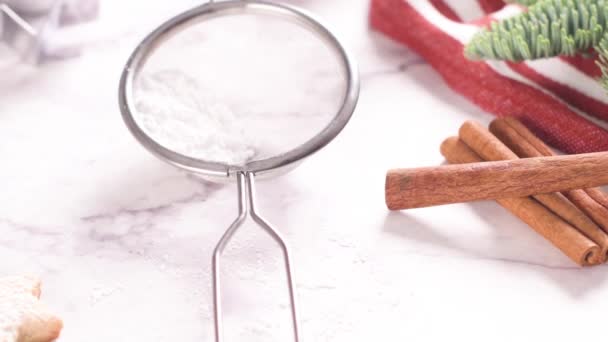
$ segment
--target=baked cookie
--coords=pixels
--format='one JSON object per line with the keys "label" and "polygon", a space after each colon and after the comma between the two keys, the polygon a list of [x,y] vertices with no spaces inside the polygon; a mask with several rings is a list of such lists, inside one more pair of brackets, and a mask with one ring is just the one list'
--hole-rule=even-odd
{"label": "baked cookie", "polygon": [[23,276],[0,278],[0,342],[49,342],[55,340],[59,335],[63,325],[61,320],[49,312],[43,304],[39,301],[41,281],[35,277]]}

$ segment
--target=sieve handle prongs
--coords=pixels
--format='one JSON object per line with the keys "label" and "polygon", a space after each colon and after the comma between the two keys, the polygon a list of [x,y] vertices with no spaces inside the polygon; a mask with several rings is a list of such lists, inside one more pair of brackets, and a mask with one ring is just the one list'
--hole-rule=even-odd
{"label": "sieve handle prongs", "polygon": [[238,172],[236,176],[237,180],[238,196],[238,216],[226,231],[216,246],[214,251],[212,265],[213,275],[215,337],[215,342],[223,342],[223,320],[221,300],[221,258],[225,249],[235,234],[242,226],[248,216],[277,242],[282,250],[284,265],[287,277],[287,282],[289,293],[291,316],[294,338],[295,342],[299,342],[299,335],[298,318],[296,306],[295,284],[291,264],[289,249],[285,241],[277,230],[257,213],[256,207],[255,184],[255,174],[252,172]]}

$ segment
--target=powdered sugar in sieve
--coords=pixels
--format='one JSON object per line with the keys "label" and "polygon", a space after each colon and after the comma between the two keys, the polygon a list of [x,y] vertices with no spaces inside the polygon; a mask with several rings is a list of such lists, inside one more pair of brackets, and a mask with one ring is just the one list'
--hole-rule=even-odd
{"label": "powdered sugar in sieve", "polygon": [[331,121],[344,101],[345,87],[343,67],[331,49],[316,35],[308,29],[276,17],[242,14],[216,18],[198,23],[175,35],[165,42],[151,54],[137,76],[134,91],[136,106],[135,118],[150,137],[168,149],[193,158],[235,165],[279,155],[300,146],[323,130]]}

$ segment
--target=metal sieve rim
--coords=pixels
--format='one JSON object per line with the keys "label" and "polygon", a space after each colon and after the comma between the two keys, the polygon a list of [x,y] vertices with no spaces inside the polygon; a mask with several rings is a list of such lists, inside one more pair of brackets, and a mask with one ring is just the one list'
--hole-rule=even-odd
{"label": "metal sieve rim", "polygon": [[[337,136],[345,126],[354,112],[359,94],[359,76],[353,59],[334,35],[321,22],[305,11],[287,5],[261,0],[229,0],[218,2],[210,2],[187,11],[169,20],[150,33],[136,48],[126,63],[121,76],[119,88],[119,104],[123,119],[131,133],[146,149],[161,159],[177,167],[211,178],[222,178],[231,177],[240,172],[252,172],[256,174],[265,174],[274,171],[291,169],[300,161],[321,149]],[[134,105],[133,86],[135,76],[153,49],[170,37],[174,31],[185,25],[210,18],[248,12],[281,15],[298,24],[304,25],[326,42],[340,58],[346,75],[346,90],[341,108],[327,126],[318,134],[302,145],[285,153],[269,158],[252,161],[242,166],[213,162],[190,157],[166,148],[155,141],[137,124],[130,109]]]}

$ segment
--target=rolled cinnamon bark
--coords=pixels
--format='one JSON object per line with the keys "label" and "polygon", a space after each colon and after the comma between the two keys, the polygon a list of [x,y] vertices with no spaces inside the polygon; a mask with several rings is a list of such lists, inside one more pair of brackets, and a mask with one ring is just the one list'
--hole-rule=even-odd
{"label": "rolled cinnamon bark", "polygon": [[595,201],[603,206],[608,210],[608,194],[607,194],[599,188],[587,188],[585,190],[589,196],[595,200]]}
{"label": "rolled cinnamon bark", "polygon": [[[497,200],[498,205],[499,204],[526,223],[533,229],[559,249],[573,261],[582,266],[595,265],[600,258],[600,249],[595,243],[583,235],[576,229],[537,201],[529,197],[524,198],[510,198]],[[441,152],[449,163],[456,164],[461,164],[479,162],[484,160],[457,137],[453,137],[445,140],[441,146]]]}
{"label": "rolled cinnamon bark", "polygon": [[[504,118],[495,120],[490,125],[490,131],[494,134],[520,157],[524,158],[556,155],[547,145],[538,138],[520,122],[514,118]],[[604,254],[608,254],[608,217],[608,206],[601,202],[607,202],[605,193],[598,188],[589,188],[591,189],[566,191],[564,194],[570,201],[591,218],[605,232],[602,234],[591,234],[584,232],[587,236],[600,245],[601,248],[605,250]]]}
{"label": "rolled cinnamon bark", "polygon": [[553,156],[556,154],[550,148],[524,125],[519,121],[512,117],[507,117],[494,120],[491,122],[489,130],[498,137],[517,154],[522,157],[539,156]]}
{"label": "rolled cinnamon bark", "polygon": [[[522,123],[514,117],[504,117],[506,118],[497,119],[492,122],[489,129],[496,135],[519,156],[527,158],[531,157],[552,156],[556,155],[553,150],[549,147]],[[589,188],[583,190],[594,200],[599,204],[603,206],[608,210],[608,195],[599,188]]]}
{"label": "rolled cinnamon bark", "polygon": [[[576,228],[583,234],[597,244],[601,248],[600,258],[596,261],[599,263],[605,262],[608,254],[608,235],[583,211],[561,193],[551,193],[534,195],[533,197],[552,211],[557,215]],[[459,133],[460,139],[482,158],[486,161],[493,161],[519,159],[517,155],[491,132],[486,128],[480,124],[472,121],[467,121],[461,127]],[[528,149],[534,149],[533,145],[527,146],[521,145]],[[579,200],[580,195],[573,197]],[[579,190],[585,195],[584,191]]]}

